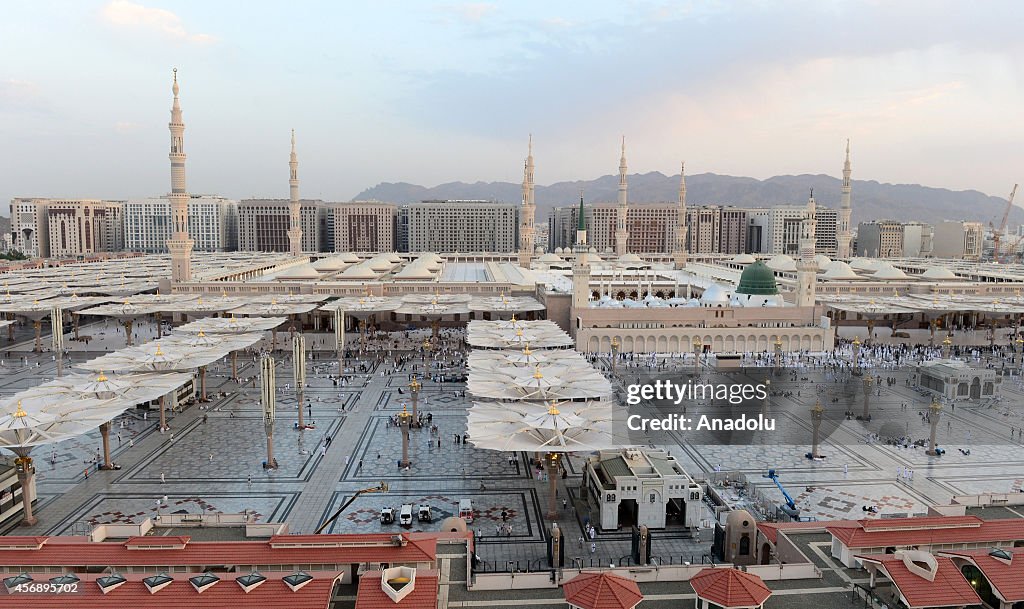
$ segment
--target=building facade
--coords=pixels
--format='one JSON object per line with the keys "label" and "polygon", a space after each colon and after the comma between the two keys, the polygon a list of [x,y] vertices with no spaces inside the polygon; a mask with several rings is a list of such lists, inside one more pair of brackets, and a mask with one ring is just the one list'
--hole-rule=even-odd
{"label": "building facade", "polygon": [[396,252],[397,215],[397,207],[393,204],[374,201],[361,201],[352,203],[332,204],[329,208],[331,219],[329,225],[333,234],[331,248],[337,252]]}
{"label": "building facade", "polygon": [[[194,249],[198,251],[215,252],[236,251],[238,247],[238,205],[237,201],[214,195],[190,195],[188,207],[188,231],[194,242]],[[124,205],[124,241],[126,250],[148,253],[167,253],[167,241],[172,234],[170,201],[164,197],[128,200]]]}
{"label": "building facade", "polygon": [[976,222],[944,221],[935,225],[932,246],[932,255],[937,258],[945,258],[971,260],[976,261],[980,259],[982,251],[984,232],[983,223]]}
{"label": "building facade", "polygon": [[453,253],[483,252],[506,253],[516,252],[519,245],[519,205],[515,204],[473,200],[433,200],[408,205],[405,209],[407,216],[408,252],[436,252]]}
{"label": "building facade", "polygon": [[49,257],[49,242],[48,219],[46,212],[46,199],[30,198],[13,198],[10,204],[11,224],[11,231],[13,247],[30,257]]}
{"label": "building facade", "polygon": [[14,198],[11,202],[11,246],[31,257],[69,257],[90,255],[95,253],[121,251],[124,247],[123,216],[123,201],[86,199]]}
{"label": "building facade", "polygon": [[857,231],[858,237],[856,255],[863,257],[901,257],[905,255],[904,248],[905,236],[903,223],[891,220],[877,220],[859,223]]}
{"label": "building facade", "polygon": [[[262,251],[289,252],[289,242],[288,233],[290,226],[289,199],[248,199],[238,202],[238,250],[243,251]],[[326,242],[327,209],[323,201],[303,199],[300,202],[300,216],[302,232],[301,243],[303,252],[316,252],[327,251]]]}

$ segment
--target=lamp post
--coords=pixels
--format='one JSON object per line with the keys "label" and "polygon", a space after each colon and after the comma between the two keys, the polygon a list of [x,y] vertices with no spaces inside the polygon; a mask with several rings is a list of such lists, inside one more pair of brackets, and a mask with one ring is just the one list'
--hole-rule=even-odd
{"label": "lamp post", "polygon": [[860,365],[860,352],[861,342],[858,336],[855,337],[851,344],[852,346],[852,357],[853,369],[852,371],[853,375],[858,376],[862,373]]}
{"label": "lamp post", "polygon": [[951,351],[952,341],[949,335],[947,335],[942,342],[942,359],[949,359],[951,355]]}
{"label": "lamp post", "polygon": [[264,464],[264,469],[277,469],[277,463],[273,451],[273,432],[276,408],[276,398],[275,363],[273,357],[265,353],[261,358],[260,363],[261,397],[261,402],[263,407],[265,431],[267,442],[267,458]]}
{"label": "lamp post", "polygon": [[406,409],[405,405],[403,403],[403,411],[398,415],[402,436],[402,457],[400,463],[400,467],[404,468],[410,466],[409,455],[408,457],[409,441],[409,429],[412,416]]}
{"label": "lamp post", "polygon": [[617,356],[618,358],[619,349],[621,345],[617,337],[613,337],[610,344],[611,352],[611,367],[613,374],[616,372]]}
{"label": "lamp post", "polygon": [[774,346],[774,375],[777,376],[781,375],[782,357],[782,340],[776,335]]}
{"label": "lamp post", "polygon": [[300,430],[304,430],[306,426],[304,419],[304,387],[306,379],[306,355],[304,334],[296,334],[293,338],[293,379],[295,384],[298,408],[298,426]]}
{"label": "lamp post", "polygon": [[420,382],[414,377],[409,385],[413,406],[413,410],[412,417],[418,420],[418,396],[422,386]]}
{"label": "lamp post", "polygon": [[[550,452],[546,456],[545,463],[548,477],[549,489],[549,497],[547,518],[550,520],[557,520],[558,516],[556,497],[557,493],[557,480],[559,469],[560,453]],[[554,403],[552,403],[551,408],[555,408]]]}
{"label": "lamp post", "polygon": [[694,337],[692,344],[694,355],[694,376],[699,376],[700,355],[703,349],[703,345],[702,340],[698,337]]}
{"label": "lamp post", "polygon": [[872,377],[869,375],[865,375],[863,381],[863,390],[862,420],[867,421],[871,420],[869,409],[870,398],[872,383]]}
{"label": "lamp post", "polygon": [[23,516],[20,524],[23,526],[32,526],[37,524],[38,520],[33,514],[33,486],[31,481],[35,472],[32,457],[26,456],[18,456],[15,460],[16,475],[22,490]]}
{"label": "lamp post", "polygon": [[339,369],[339,377],[344,371],[343,355],[345,351],[345,313],[340,308],[335,310],[334,315],[334,327],[336,339],[337,358]]}
{"label": "lamp post", "polygon": [[1022,351],[1024,351],[1024,339],[1018,335],[1015,341],[1016,347],[1014,355],[1014,364],[1019,366]]}
{"label": "lamp post", "polygon": [[929,441],[929,448],[925,453],[931,456],[937,456],[936,441],[937,427],[941,416],[942,406],[937,400],[933,400],[929,407],[930,436]]}
{"label": "lamp post", "polygon": [[811,408],[812,432],[812,444],[810,456],[815,459],[820,457],[819,447],[820,435],[820,428],[824,410],[825,410],[820,401],[816,401],[815,405]]}
{"label": "lamp post", "polygon": [[63,309],[54,306],[51,310],[51,322],[52,348],[55,354],[57,370],[57,377],[63,377],[63,357],[64,343],[63,320]]}

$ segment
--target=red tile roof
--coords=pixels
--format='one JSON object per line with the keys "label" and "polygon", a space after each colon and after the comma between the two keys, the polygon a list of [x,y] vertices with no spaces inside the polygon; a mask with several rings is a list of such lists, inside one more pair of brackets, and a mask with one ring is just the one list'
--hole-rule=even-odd
{"label": "red tile roof", "polygon": [[40,546],[46,542],[48,538],[44,536],[0,536],[0,552],[13,547],[22,547],[29,546],[36,547]]}
{"label": "red tile roof", "polygon": [[[222,580],[198,594],[187,578],[196,574],[170,574],[177,580],[152,595],[141,581],[144,575],[138,574],[124,575],[129,581],[103,595],[95,580],[103,574],[78,574],[81,579],[77,593],[63,594],[0,594],[0,609],[109,609],[113,607],[155,609],[219,609],[249,607],[264,609],[328,609],[336,573],[311,573],[315,579],[293,593],[280,578],[289,573],[280,572],[268,576],[268,580],[246,594],[234,579],[238,574],[217,574]],[[40,574],[35,581],[45,581]]]}
{"label": "red tile roof", "polygon": [[563,590],[566,602],[584,609],[632,609],[644,598],[634,580],[604,572],[584,572],[563,584]]}
{"label": "red tile roof", "polygon": [[891,554],[875,555],[858,556],[861,560],[878,563],[906,601],[910,609],[923,608],[958,607],[981,604],[981,600],[974,589],[948,557],[936,557],[937,569],[934,580],[930,581],[910,571],[899,556]]}
{"label": "red tile roof", "polygon": [[437,571],[425,570],[416,570],[414,589],[397,604],[383,591],[381,584],[382,571],[376,571],[366,572],[360,577],[355,609],[435,609],[438,602],[439,575]]}
{"label": "red tile roof", "polygon": [[849,548],[874,548],[878,547],[960,543],[985,543],[1024,540],[1024,519],[982,520],[972,516],[962,517],[929,517],[897,519],[862,520],[852,525],[841,524],[829,526],[825,529]]}
{"label": "red tile roof", "polygon": [[705,599],[726,609],[733,608],[760,607],[773,593],[758,576],[731,568],[706,568],[690,579],[690,583],[698,597]]}
{"label": "red tile roof", "polygon": [[[173,565],[234,565],[386,562],[391,563],[433,563],[436,558],[436,544],[438,536],[427,533],[407,533],[402,536],[409,542],[402,546],[390,545],[391,534],[356,535],[276,536],[267,541],[240,541],[188,542],[182,549],[130,549],[127,542],[90,542],[82,538],[48,538],[39,549],[0,550],[0,559],[3,563],[31,566],[64,566],[70,568],[86,565],[168,566]],[[153,537],[154,543],[167,538]]]}
{"label": "red tile roof", "polygon": [[996,558],[989,556],[990,549],[957,551],[942,551],[939,555],[968,558],[978,568],[1003,600],[1010,603],[1024,601],[1024,548],[1001,548],[1013,557],[1009,564]]}
{"label": "red tile roof", "polygon": [[836,521],[812,521],[790,522],[759,522],[757,525],[758,530],[772,543],[777,543],[777,536],[779,531],[804,530],[816,530],[823,531],[829,526],[856,526],[857,521],[845,520],[838,520]]}

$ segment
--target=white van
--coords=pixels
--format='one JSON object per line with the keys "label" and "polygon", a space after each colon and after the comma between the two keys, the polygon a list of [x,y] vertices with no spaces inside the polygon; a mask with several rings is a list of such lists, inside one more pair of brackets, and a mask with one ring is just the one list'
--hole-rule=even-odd
{"label": "white van", "polygon": [[464,519],[469,525],[474,521],[474,513],[471,499],[462,499],[459,503],[459,517]]}
{"label": "white van", "polygon": [[411,527],[413,522],[413,508],[412,504],[403,504],[400,511],[399,520],[400,525],[404,527]]}

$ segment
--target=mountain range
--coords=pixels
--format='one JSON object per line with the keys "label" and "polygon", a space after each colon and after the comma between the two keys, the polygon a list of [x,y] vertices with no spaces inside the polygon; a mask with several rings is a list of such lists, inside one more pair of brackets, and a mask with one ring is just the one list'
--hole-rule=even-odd
{"label": "mountain range", "polygon": [[[895,184],[866,180],[853,180],[852,185],[853,224],[877,219],[916,220],[931,223],[947,220],[970,220],[999,225],[1007,199],[987,195],[975,190],[957,191],[914,184]],[[842,180],[826,175],[784,175],[761,180],[752,178],[704,173],[686,176],[688,205],[714,204],[753,207],[805,204],[812,187],[817,204],[838,209]],[[521,184],[506,182],[452,182],[430,187],[401,182],[385,182],[363,191],[354,199],[407,203],[433,199],[483,199],[510,202],[521,202]],[[586,202],[613,202],[617,200],[618,175],[605,175],[593,180],[560,182],[545,186],[537,185],[534,190],[540,222],[554,206],[578,204],[581,189]],[[659,172],[628,175],[630,203],[676,202],[680,175],[667,176]],[[1009,217],[1009,225],[1024,223],[1024,209],[1014,206]]]}

